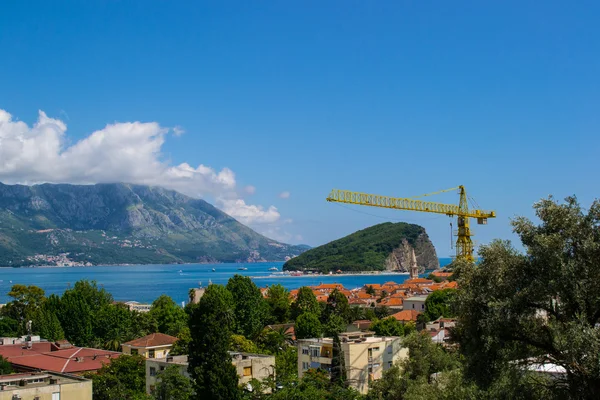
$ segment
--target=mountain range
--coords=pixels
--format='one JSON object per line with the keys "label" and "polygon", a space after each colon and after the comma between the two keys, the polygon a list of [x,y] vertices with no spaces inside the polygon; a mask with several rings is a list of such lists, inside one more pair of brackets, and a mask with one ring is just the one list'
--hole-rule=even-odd
{"label": "mountain range", "polygon": [[91,265],[201,262],[206,263],[235,262],[284,261],[300,254],[310,247],[302,245],[295,246],[272,240],[254,231],[205,201],[189,197],[174,191],[156,187],[118,183],[89,185],[47,184],[29,186],[21,185],[8,185],[0,183],[0,266],[57,265]]}

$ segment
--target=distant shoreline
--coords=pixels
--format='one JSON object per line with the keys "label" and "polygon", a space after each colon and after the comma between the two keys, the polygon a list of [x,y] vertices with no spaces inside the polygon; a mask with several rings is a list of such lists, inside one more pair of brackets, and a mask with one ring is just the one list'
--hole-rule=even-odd
{"label": "distant shoreline", "polygon": [[285,278],[308,278],[312,277],[319,278],[324,278],[322,277],[330,278],[350,276],[389,276],[408,275],[411,273],[407,272],[384,272],[366,271],[364,272],[349,273],[333,274],[309,274],[295,275],[285,274],[279,275],[257,276],[250,276],[250,278],[255,279],[262,279]]}

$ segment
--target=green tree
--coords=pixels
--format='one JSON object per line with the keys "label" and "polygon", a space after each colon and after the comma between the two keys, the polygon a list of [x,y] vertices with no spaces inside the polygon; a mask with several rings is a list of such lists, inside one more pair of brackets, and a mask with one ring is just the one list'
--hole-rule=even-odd
{"label": "green tree", "polygon": [[116,359],[113,359],[110,363],[106,364],[96,373],[91,373],[86,376],[93,380],[93,396],[94,400],[139,400],[148,398],[145,392],[145,359],[140,356],[130,356],[124,355]]}
{"label": "green tree", "polygon": [[376,292],[372,285],[368,285],[365,291],[365,292],[371,296],[375,296]]}
{"label": "green tree", "polygon": [[0,319],[0,337],[15,337],[20,333],[19,326],[19,322],[11,317],[6,316],[2,316]]}
{"label": "green tree", "polygon": [[186,327],[180,331],[177,337],[178,339],[174,344],[170,353],[172,355],[187,355],[189,352],[189,344],[191,340],[191,333],[189,327]]}
{"label": "green tree", "polygon": [[345,358],[340,339],[338,334],[336,332],[333,336],[333,350],[331,368],[331,383],[335,385],[344,386],[346,385],[346,375]]}
{"label": "green tree", "polygon": [[264,327],[267,316],[267,306],[260,290],[249,277],[239,275],[235,274],[227,283],[227,289],[231,292],[233,300],[235,319],[235,332],[253,339],[257,337]]}
{"label": "green tree", "polygon": [[58,317],[66,338],[72,343],[79,346],[86,346],[91,345],[94,338],[92,330],[92,322],[94,318],[88,304],[80,294],[73,291],[66,291],[62,296],[60,304],[61,308]]}
{"label": "green tree", "polygon": [[322,327],[320,322],[318,316],[314,314],[309,312],[305,312],[297,318],[295,326],[295,330],[296,338],[299,339],[316,338],[321,337],[322,333]]}
{"label": "green tree", "polygon": [[376,333],[377,336],[404,336],[405,330],[404,325],[394,318],[392,317],[388,317],[383,319],[374,321],[369,329]]}
{"label": "green tree", "polygon": [[174,300],[169,296],[163,294],[156,299],[152,304],[150,311],[148,312],[149,316],[157,321],[158,327],[158,332],[168,334],[176,337],[182,329],[187,326],[187,315],[183,308],[176,304]]}
{"label": "green tree", "polygon": [[277,382],[285,386],[289,385],[291,383],[296,381],[297,377],[297,347],[290,346],[281,349],[283,350],[276,354],[276,376]]}
{"label": "green tree", "polygon": [[132,323],[132,313],[125,305],[119,304],[108,304],[101,307],[95,314],[93,324],[93,334],[95,338],[105,348],[109,350],[118,351],[122,343],[134,339]]}
{"label": "green tree", "polygon": [[18,333],[26,333],[25,326],[26,322],[32,319],[34,314],[43,304],[45,300],[45,293],[43,289],[33,285],[28,286],[19,284],[14,284],[8,294],[13,300],[7,303],[2,310],[2,314],[19,322],[19,326]]}
{"label": "green tree", "polygon": [[192,340],[189,345],[189,365],[188,369],[194,382],[194,392],[202,393],[203,399],[212,400],[233,400],[240,399],[241,393],[238,387],[238,377],[228,352],[230,344],[230,340],[234,323],[234,313],[233,298],[231,292],[222,285],[209,285],[197,306],[193,308],[189,321]]}
{"label": "green tree", "polygon": [[96,281],[80,280],[75,283],[73,287],[66,291],[79,295],[82,300],[87,304],[91,312],[94,313],[104,306],[113,303],[114,300],[111,294],[103,288],[99,288]]}
{"label": "green tree", "polygon": [[427,279],[434,281],[436,283],[440,283],[442,282],[442,278],[433,274],[434,273],[430,273],[427,277]]}
{"label": "green tree", "polygon": [[156,386],[152,396],[156,400],[189,400],[193,399],[193,390],[191,381],[189,378],[182,374],[179,367],[175,365],[170,365],[163,371],[158,374]]}
{"label": "green tree", "polygon": [[334,314],[342,318],[346,322],[350,322],[350,308],[347,297],[341,292],[336,288],[329,294],[327,301],[324,313],[321,317],[323,322],[327,321],[332,314]]}
{"label": "green tree", "polygon": [[433,343],[429,335],[425,332],[414,332],[404,338],[403,345],[409,349],[409,357],[403,364],[403,369],[404,373],[409,379],[414,380],[423,379],[430,383],[434,373],[449,371],[459,367],[458,358],[453,354],[447,352],[441,345]]}
{"label": "green tree", "polygon": [[323,334],[327,337],[333,337],[333,336],[346,331],[347,325],[346,321],[340,316],[336,314],[330,314],[328,319],[322,327]]}
{"label": "green tree", "polygon": [[291,299],[289,290],[280,284],[274,284],[268,288],[266,300],[271,318],[271,323],[284,323],[289,320],[291,311]]}
{"label": "green tree", "polygon": [[7,360],[4,357],[0,356],[0,375],[6,375],[12,373],[12,364]]}
{"label": "green tree", "polygon": [[52,310],[48,310],[45,306],[35,311],[32,317],[32,330],[42,338],[52,341],[61,340],[65,338],[64,332],[57,316]]}
{"label": "green tree", "polygon": [[248,339],[247,339],[242,335],[234,335],[236,334],[232,335],[231,334],[230,345],[229,349],[232,351],[248,353],[257,353],[258,349],[255,343]]}
{"label": "green tree", "polygon": [[302,313],[310,313],[320,317],[321,313],[321,308],[311,288],[305,286],[300,288],[297,295],[296,300],[292,304],[292,317],[295,321]]}
{"label": "green tree", "polygon": [[455,315],[451,307],[451,305],[456,294],[456,289],[451,289],[446,289],[435,291],[428,296],[425,302],[425,310],[424,316],[427,321],[432,321],[437,319],[440,317],[454,317]]}
{"label": "green tree", "polygon": [[570,197],[561,205],[552,198],[542,200],[533,206],[540,223],[536,224],[525,218],[518,218],[511,222],[525,249],[525,254],[521,254],[506,241],[495,241],[481,248],[479,266],[461,265],[455,269],[459,286],[456,304],[459,323],[454,332],[466,361],[466,376],[485,388],[492,386],[506,369],[518,362],[523,364],[548,360],[566,369],[565,379],[552,380],[553,392],[562,394],[564,398],[600,398],[600,369],[598,359],[600,352],[600,330],[596,328],[600,318],[600,292],[597,287],[600,280],[600,202],[596,199],[586,213],[574,197]]}

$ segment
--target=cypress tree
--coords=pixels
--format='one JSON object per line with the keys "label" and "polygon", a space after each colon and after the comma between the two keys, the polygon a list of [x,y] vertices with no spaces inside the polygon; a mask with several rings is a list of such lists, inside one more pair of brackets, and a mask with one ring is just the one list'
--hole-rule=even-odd
{"label": "cypress tree", "polygon": [[188,370],[194,381],[194,390],[202,399],[211,400],[240,400],[241,392],[238,386],[238,377],[230,356],[228,352],[234,320],[233,301],[231,293],[222,285],[210,285],[201,299],[198,305],[193,308],[190,316],[189,323],[191,338],[189,345],[189,365]]}
{"label": "cypress tree", "polygon": [[331,383],[337,385],[342,386],[346,386],[346,382],[347,378],[346,374],[344,353],[343,352],[339,336],[337,332],[333,336],[333,349],[331,371]]}

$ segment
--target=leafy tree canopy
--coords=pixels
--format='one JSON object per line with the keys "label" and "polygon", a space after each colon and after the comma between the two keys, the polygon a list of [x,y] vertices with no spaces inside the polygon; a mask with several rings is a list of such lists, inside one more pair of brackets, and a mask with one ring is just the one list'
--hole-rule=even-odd
{"label": "leafy tree canopy", "polygon": [[305,312],[297,318],[295,326],[296,339],[300,339],[315,338],[321,337],[322,333],[322,327],[320,322],[318,316],[314,314],[309,312]]}
{"label": "leafy tree canopy", "polygon": [[485,388],[493,385],[511,365],[549,361],[567,370],[565,378],[552,381],[553,391],[572,398],[600,398],[600,369],[598,359],[600,352],[600,330],[596,328],[600,320],[600,261],[600,201],[595,201],[586,213],[574,197],[569,197],[562,205],[551,198],[542,200],[534,205],[539,225],[525,218],[517,218],[512,222],[514,230],[519,236],[526,252],[522,254],[505,241],[495,241],[480,250],[480,264],[476,267],[469,265],[458,266],[455,270],[459,286],[456,304],[459,321],[455,334],[466,360],[466,376]]}
{"label": "leafy tree canopy", "polygon": [[227,288],[232,294],[235,318],[235,332],[250,338],[256,338],[260,333],[264,327],[267,316],[267,305],[259,289],[249,277],[239,275],[235,274],[227,283]]}
{"label": "leafy tree canopy", "polygon": [[152,397],[156,400],[189,400],[193,399],[193,390],[191,380],[186,376],[181,373],[179,365],[169,365],[164,371],[160,372],[157,378],[157,383]]}
{"label": "leafy tree canopy", "polygon": [[292,305],[292,317],[295,321],[302,313],[308,312],[320,317],[321,313],[321,308],[311,288],[304,286],[299,289],[296,299]]}
{"label": "leafy tree canopy", "polygon": [[266,301],[269,308],[271,323],[284,323],[289,320],[291,311],[290,291],[280,284],[274,284],[269,287],[267,293]]}
{"label": "leafy tree canopy", "polygon": [[455,315],[451,307],[452,302],[456,294],[456,289],[447,288],[447,289],[439,290],[435,291],[428,296],[425,302],[425,311],[424,315],[427,321],[432,321],[437,319],[440,317],[454,317]]}

